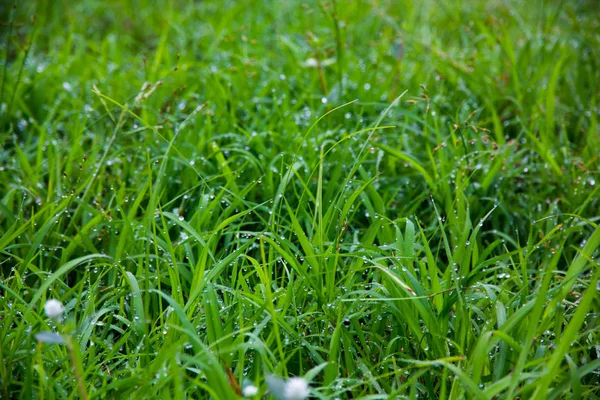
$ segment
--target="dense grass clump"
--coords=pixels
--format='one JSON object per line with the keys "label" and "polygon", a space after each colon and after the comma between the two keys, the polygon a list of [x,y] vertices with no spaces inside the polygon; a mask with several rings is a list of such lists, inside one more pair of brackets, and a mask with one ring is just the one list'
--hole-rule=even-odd
{"label": "dense grass clump", "polygon": [[47,1],[2,2],[0,131],[0,398],[101,398],[219,399],[309,396],[316,398],[545,399],[600,398],[599,278],[600,272],[600,9],[595,1],[463,1],[455,2],[391,0],[223,1]]}

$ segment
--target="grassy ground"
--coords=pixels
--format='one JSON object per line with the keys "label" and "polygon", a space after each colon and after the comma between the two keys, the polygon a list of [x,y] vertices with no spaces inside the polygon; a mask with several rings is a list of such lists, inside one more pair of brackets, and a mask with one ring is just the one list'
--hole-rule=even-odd
{"label": "grassy ground", "polygon": [[[595,1],[311,1],[40,1],[2,3],[0,149],[0,398],[94,398],[235,399],[241,387],[253,383],[264,397],[267,376],[305,376],[315,398],[568,399],[600,397],[599,299],[600,223],[600,8]],[[51,298],[64,303],[64,319],[48,319],[43,306]]]}

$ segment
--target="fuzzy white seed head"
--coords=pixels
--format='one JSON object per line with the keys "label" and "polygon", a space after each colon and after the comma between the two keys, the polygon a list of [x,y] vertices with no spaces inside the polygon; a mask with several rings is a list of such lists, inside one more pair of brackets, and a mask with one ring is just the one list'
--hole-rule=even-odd
{"label": "fuzzy white seed head", "polygon": [[303,400],[309,396],[309,387],[307,381],[304,379],[299,377],[295,377],[288,380],[285,385],[284,390],[284,396],[286,400]]}
{"label": "fuzzy white seed head", "polygon": [[254,396],[258,393],[258,389],[256,386],[249,384],[251,385],[246,385],[243,389],[243,393],[244,397],[250,397]]}
{"label": "fuzzy white seed head", "polygon": [[49,318],[57,318],[61,316],[64,311],[64,307],[60,301],[53,299],[51,299],[46,302],[44,306],[45,312]]}

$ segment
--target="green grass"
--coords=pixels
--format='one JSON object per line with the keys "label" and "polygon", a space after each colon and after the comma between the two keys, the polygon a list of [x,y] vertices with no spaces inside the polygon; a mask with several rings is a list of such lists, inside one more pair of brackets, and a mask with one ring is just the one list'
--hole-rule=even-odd
{"label": "green grass", "polygon": [[[336,1],[60,1],[3,2],[0,47],[0,398],[31,399],[89,398],[234,399],[242,386],[252,382],[267,397],[267,376],[308,378],[314,398],[547,399],[591,399],[600,397],[599,283],[600,271],[600,9],[595,1]],[[64,321],[50,320],[43,311],[47,299],[58,299],[66,306]],[[38,342],[35,335],[44,331],[60,332],[63,344]]]}

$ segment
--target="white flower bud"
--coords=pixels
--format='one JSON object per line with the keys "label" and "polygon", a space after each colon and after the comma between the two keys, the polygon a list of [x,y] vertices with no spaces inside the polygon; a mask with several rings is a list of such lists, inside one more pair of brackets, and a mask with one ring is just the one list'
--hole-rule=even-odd
{"label": "white flower bud", "polygon": [[45,312],[49,318],[57,318],[61,316],[64,311],[64,307],[60,301],[53,299],[51,299],[46,302],[44,306]]}
{"label": "white flower bud", "polygon": [[309,396],[309,387],[307,381],[303,378],[295,377],[288,380],[285,385],[284,390],[284,396],[286,400],[303,400]]}
{"label": "white flower bud", "polygon": [[250,397],[255,396],[258,392],[258,388],[255,386],[251,384],[247,385],[243,388],[243,393],[244,397]]}

